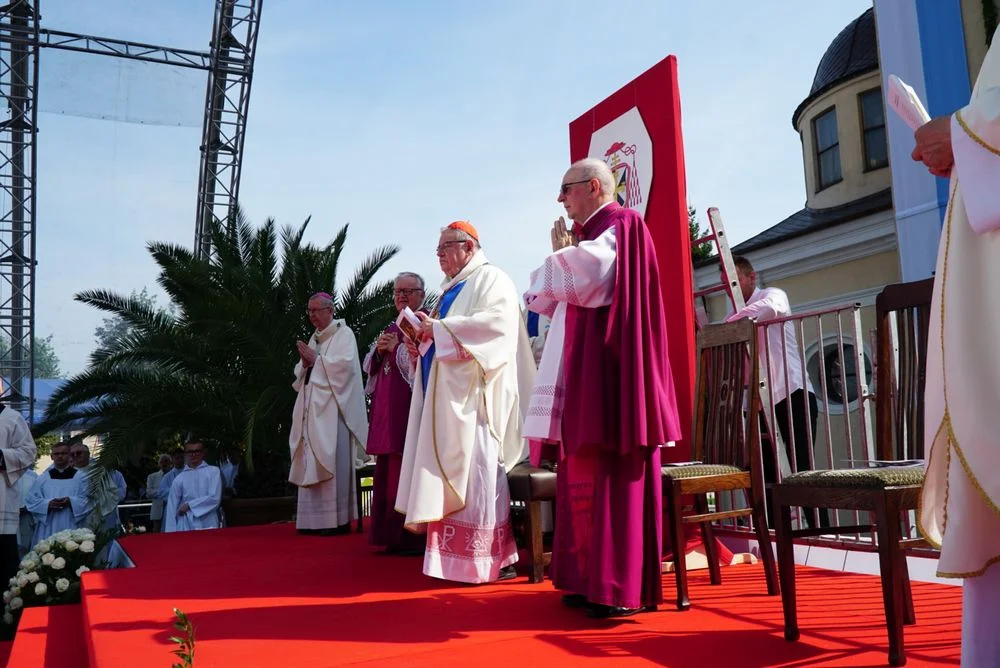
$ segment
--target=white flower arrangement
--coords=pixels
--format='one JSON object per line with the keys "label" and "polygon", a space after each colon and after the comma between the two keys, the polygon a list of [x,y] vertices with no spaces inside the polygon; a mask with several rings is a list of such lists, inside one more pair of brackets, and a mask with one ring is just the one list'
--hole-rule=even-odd
{"label": "white flower arrangement", "polygon": [[3,594],[4,605],[2,623],[9,627],[16,627],[24,607],[79,602],[81,575],[96,567],[96,558],[104,541],[89,529],[73,529],[61,531],[39,542],[20,562],[20,568],[14,577],[9,580],[7,589]]}

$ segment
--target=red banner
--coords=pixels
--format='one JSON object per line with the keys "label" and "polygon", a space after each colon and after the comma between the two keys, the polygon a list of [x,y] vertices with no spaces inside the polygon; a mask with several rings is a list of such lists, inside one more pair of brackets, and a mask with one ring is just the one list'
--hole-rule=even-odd
{"label": "red banner", "polygon": [[693,284],[676,56],[669,56],[569,124],[571,161],[593,156],[607,161],[616,178],[618,203],[643,213],[657,250],[663,299],[667,314],[669,354],[684,435],[677,447],[663,450],[664,461],[687,461],[691,459],[691,431],[695,382],[695,322],[692,296]]}

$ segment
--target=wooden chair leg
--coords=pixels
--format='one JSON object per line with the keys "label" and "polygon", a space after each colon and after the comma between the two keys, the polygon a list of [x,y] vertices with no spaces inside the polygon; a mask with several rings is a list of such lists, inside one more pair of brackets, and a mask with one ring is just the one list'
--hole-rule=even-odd
{"label": "wooden chair leg", "polygon": [[[714,536],[713,526],[711,522],[702,522],[700,525],[701,533],[710,575],[710,583],[713,585],[721,585],[721,571],[717,546]],[[695,497],[695,508],[697,513],[703,514],[708,512],[707,494],[697,494]]]}
{"label": "wooden chair leg", "polygon": [[363,532],[363,508],[362,487],[361,478],[356,475],[355,485],[357,518],[356,523],[356,532],[361,533]]}
{"label": "wooden chair leg", "polygon": [[763,490],[751,484],[750,497],[754,527],[760,550],[760,557],[764,567],[767,591],[770,596],[779,594],[778,574],[776,569],[774,553],[771,546],[770,533],[768,529]]}
{"label": "wooden chair leg", "polygon": [[800,635],[797,623],[797,611],[795,573],[794,546],[792,537],[791,506],[780,503],[780,493],[776,493],[774,498],[779,502],[773,508],[772,512],[776,514],[776,543],[778,562],[778,571],[781,581],[780,588],[784,620],[784,635],[786,640],[795,641],[799,639]]}
{"label": "wooden chair leg", "polygon": [[544,582],[544,552],[541,515],[541,501],[528,501],[525,518],[530,567],[529,574],[529,582],[533,584]]}
{"label": "wooden chair leg", "polygon": [[667,510],[667,517],[673,549],[673,557],[677,594],[677,610],[686,610],[690,608],[688,593],[686,568],[685,551],[686,544],[683,527],[680,486],[668,480],[668,489],[665,498]]}
{"label": "wooden chair leg", "polygon": [[902,578],[902,589],[904,609],[904,624],[908,625],[912,625],[916,623],[914,605],[906,555],[907,554],[900,549],[900,566]]}
{"label": "wooden chair leg", "polygon": [[902,554],[899,544],[901,538],[899,525],[900,521],[898,508],[882,495],[876,506],[876,526],[881,575],[881,580],[886,617],[889,646],[889,664],[895,666],[905,665],[906,661],[903,639],[903,624],[904,612],[902,574],[900,561]]}

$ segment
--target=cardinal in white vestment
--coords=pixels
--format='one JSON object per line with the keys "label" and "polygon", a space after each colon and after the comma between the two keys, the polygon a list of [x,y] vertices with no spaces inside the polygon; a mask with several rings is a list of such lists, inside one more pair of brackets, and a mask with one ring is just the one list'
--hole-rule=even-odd
{"label": "cardinal in white vestment", "polygon": [[219,528],[223,484],[220,469],[204,462],[204,446],[199,440],[190,440],[184,447],[186,466],[173,480],[167,497],[163,520],[163,529],[165,533]]}
{"label": "cardinal in white vestment", "polygon": [[297,393],[289,439],[291,454],[289,481],[299,487],[296,526],[301,533],[316,532],[325,535],[348,533],[354,512],[355,468],[363,460],[368,431],[368,422],[360,362],[355,335],[343,320],[333,319],[333,299],[326,293],[316,293],[308,302],[308,317],[316,330],[308,342],[298,341],[297,348],[300,360],[296,366],[294,388]]}
{"label": "cardinal in white vestment", "polygon": [[1000,480],[1000,348],[1000,311],[997,307],[997,288],[1000,278],[1000,30],[986,55],[969,104],[951,115],[934,119],[916,131],[913,158],[924,162],[935,176],[950,176],[950,195],[939,247],[929,330],[925,398],[925,428],[927,467],[918,521],[925,538],[941,549],[938,572],[939,576],[964,578],[961,666],[1000,666],[1000,639],[995,620],[1000,614]]}
{"label": "cardinal in white vestment", "polygon": [[19,527],[20,497],[18,490],[18,481],[25,471],[33,466],[36,455],[36,447],[26,422],[19,412],[0,404],[0,486],[0,581],[6,581],[18,571],[19,558],[16,535]]}
{"label": "cardinal in white vestment", "polygon": [[[415,378],[395,509],[405,515],[405,528],[415,532],[428,532],[423,573],[433,577],[469,583],[483,583],[513,577],[517,553],[510,526],[510,502],[506,473],[527,455],[520,431],[536,368],[519,308],[520,299],[513,282],[504,272],[489,264],[479,245],[478,231],[464,220],[443,229],[436,252],[445,275],[440,302],[431,316],[419,314],[423,325],[417,337],[434,343],[421,357]],[[409,340],[413,359],[417,359],[416,348]]]}
{"label": "cardinal in white vestment", "polygon": [[62,530],[75,528],[76,524],[70,501],[77,483],[74,479],[77,471],[69,465],[70,457],[70,443],[62,442],[52,446],[51,451],[52,465],[34,482],[25,500],[25,507],[35,519],[34,530],[28,545],[29,549],[42,540]]}

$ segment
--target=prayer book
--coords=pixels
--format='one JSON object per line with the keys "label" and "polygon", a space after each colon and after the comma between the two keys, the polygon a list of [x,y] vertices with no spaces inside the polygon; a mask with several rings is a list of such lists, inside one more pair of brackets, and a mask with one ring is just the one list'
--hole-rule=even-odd
{"label": "prayer book", "polygon": [[[400,311],[396,321],[396,324],[407,338],[416,343],[418,339],[418,335],[421,325],[420,319],[415,315],[411,309],[407,306]],[[431,346],[432,342],[429,339],[422,342],[418,345],[418,353],[423,356]]]}
{"label": "prayer book", "polygon": [[929,115],[913,88],[904,82],[894,74],[890,74],[888,78],[888,86],[887,99],[889,104],[906,124],[914,131],[930,120]]}

